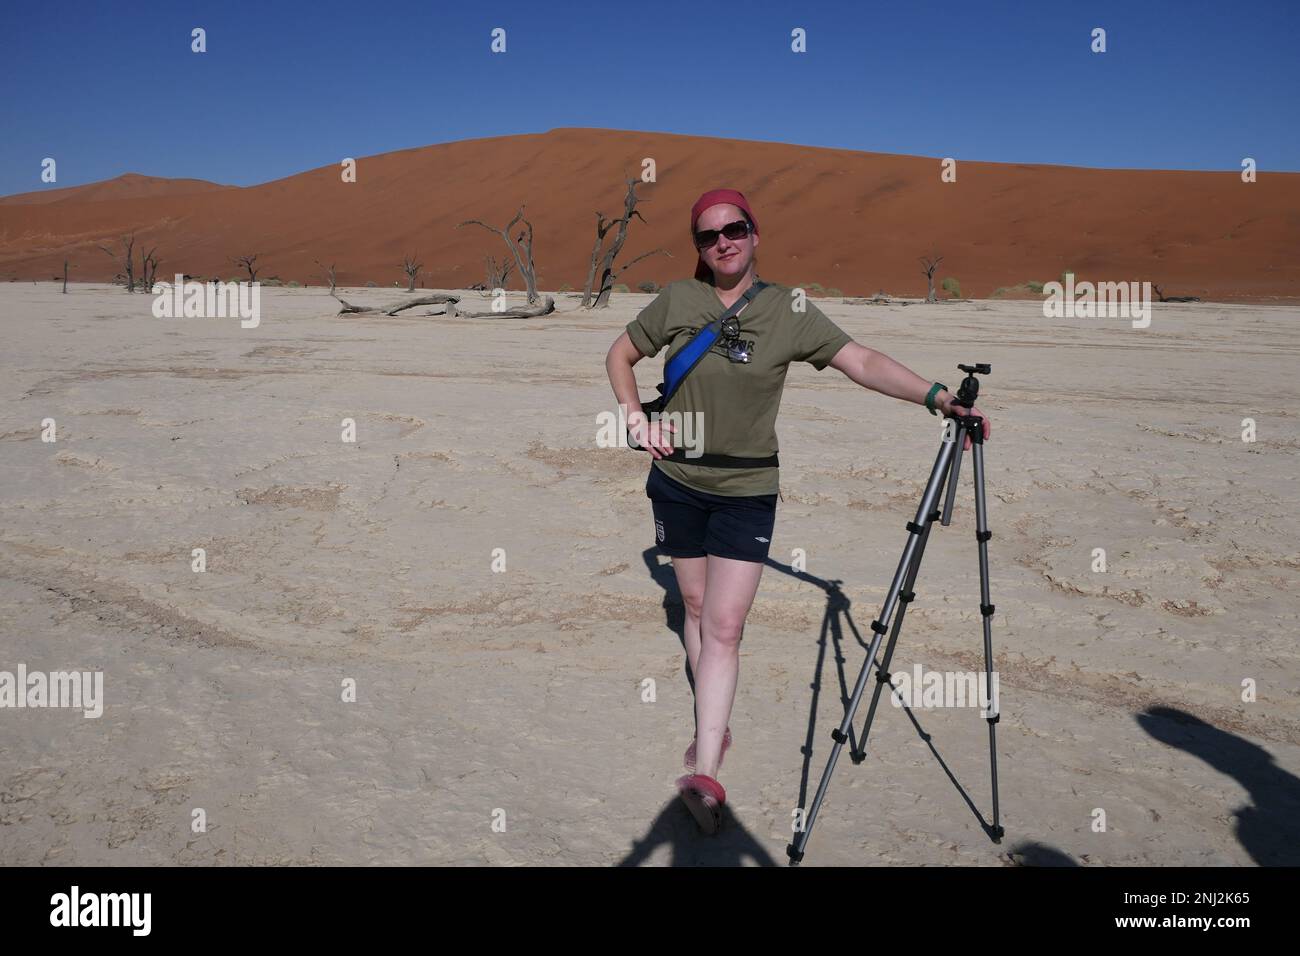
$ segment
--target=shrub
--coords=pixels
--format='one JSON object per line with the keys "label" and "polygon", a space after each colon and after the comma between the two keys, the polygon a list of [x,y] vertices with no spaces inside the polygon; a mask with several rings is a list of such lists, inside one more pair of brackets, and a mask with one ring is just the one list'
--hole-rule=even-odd
{"label": "shrub", "polygon": [[646,280],[638,284],[638,289],[644,293],[653,294],[657,293],[660,290],[658,284],[652,280]]}
{"label": "shrub", "polygon": [[613,285],[612,292],[619,293],[627,293],[630,291],[628,285],[621,283]]}
{"label": "shrub", "polygon": [[954,277],[949,276],[942,279],[941,284],[942,290],[949,293],[952,298],[961,298],[961,291],[959,281]]}
{"label": "shrub", "polygon": [[296,281],[291,280],[286,283],[286,287],[293,288],[299,288],[300,284]]}
{"label": "shrub", "polygon": [[1030,281],[1026,284],[1030,291],[1040,295],[1043,291],[1044,284],[1042,282]]}
{"label": "shrub", "polygon": [[377,284],[372,281],[367,281],[365,285],[368,288],[376,288]]}
{"label": "shrub", "polygon": [[240,276],[236,276],[230,278],[226,280],[227,282],[238,283],[245,281],[245,278]]}
{"label": "shrub", "polygon": [[1073,269],[1066,269],[1060,274],[1059,281],[1063,287],[1067,284],[1067,276],[1073,276],[1075,274]]}
{"label": "shrub", "polygon": [[572,291],[572,287],[568,283],[565,283],[556,291],[561,292],[567,292]]}
{"label": "shrub", "polygon": [[278,278],[273,277],[261,281],[260,284],[267,287],[279,287],[283,285],[282,281]]}
{"label": "shrub", "polygon": [[827,295],[837,297],[843,297],[843,293],[837,288],[831,287],[826,290]]}

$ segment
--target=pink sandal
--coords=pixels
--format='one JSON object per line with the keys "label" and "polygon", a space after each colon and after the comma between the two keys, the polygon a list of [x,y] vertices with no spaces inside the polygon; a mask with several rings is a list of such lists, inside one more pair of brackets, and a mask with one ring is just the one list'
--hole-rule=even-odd
{"label": "pink sandal", "polygon": [[725,790],[717,780],[706,775],[690,774],[680,778],[676,781],[680,796],[694,817],[702,832],[708,835],[714,835],[722,826],[722,816],[721,807],[725,804],[726,796]]}
{"label": "pink sandal", "polygon": [[[684,768],[692,773],[696,771],[697,738],[693,738],[684,755]],[[724,734],[717,768],[721,768],[726,753],[732,743],[732,739],[729,727],[727,727]]]}

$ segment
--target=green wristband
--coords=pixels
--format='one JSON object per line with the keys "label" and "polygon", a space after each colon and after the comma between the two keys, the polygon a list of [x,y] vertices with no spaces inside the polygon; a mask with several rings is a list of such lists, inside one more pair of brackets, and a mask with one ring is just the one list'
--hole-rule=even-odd
{"label": "green wristband", "polygon": [[946,390],[947,386],[939,382],[935,382],[927,394],[925,400],[925,404],[932,415],[936,415],[934,401],[939,391]]}

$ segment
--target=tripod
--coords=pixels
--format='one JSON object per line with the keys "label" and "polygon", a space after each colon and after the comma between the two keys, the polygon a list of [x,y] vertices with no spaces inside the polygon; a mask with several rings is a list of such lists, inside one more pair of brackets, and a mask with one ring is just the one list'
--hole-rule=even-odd
{"label": "tripod", "polygon": [[[999,822],[995,725],[1000,721],[992,692],[992,652],[990,622],[995,606],[990,602],[987,543],[992,533],[987,530],[983,451],[983,418],[969,414],[946,416],[946,431],[915,518],[905,526],[910,534],[878,619],[871,623],[874,636],[842,722],[831,734],[834,745],[807,816],[787,852],[792,867],[800,862],[841,751],[846,742],[870,672],[876,662],[879,646],[887,630],[890,634],[884,657],[875,672],[876,682],[857,751],[850,750],[855,762],[861,762],[865,755],[868,736],[883,689],[892,685],[889,668],[908,605],[916,598],[913,588],[933,522],[939,519],[944,526],[950,525],[965,437],[971,438],[974,464],[974,482],[985,670],[986,700],[990,702],[987,716],[992,780],[993,825],[986,828],[994,843],[1000,843],[1004,831]],[[990,364],[958,365],[966,374],[953,403],[970,411],[980,389],[975,374],[991,374]],[[942,514],[936,509],[946,481],[947,493]],[[886,625],[898,604],[898,611],[891,628]]]}

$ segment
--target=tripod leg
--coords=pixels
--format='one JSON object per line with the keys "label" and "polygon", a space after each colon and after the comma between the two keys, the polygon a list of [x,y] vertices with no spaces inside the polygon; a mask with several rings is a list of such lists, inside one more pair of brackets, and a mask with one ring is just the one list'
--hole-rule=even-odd
{"label": "tripod leg", "polygon": [[890,638],[883,658],[876,673],[876,683],[856,751],[851,751],[851,757],[857,762],[865,756],[868,738],[881,695],[891,678],[889,668],[906,612],[915,596],[914,584],[933,522],[939,518],[939,512],[933,511],[926,518],[920,538],[904,584],[904,589],[899,596],[900,606],[890,629]]}
{"label": "tripod leg", "polygon": [[847,740],[868,676],[875,664],[882,637],[888,629],[884,622],[890,619],[920,542],[931,521],[930,516],[935,509],[957,442],[943,442],[935,462],[914,521],[908,523],[909,538],[894,576],[879,619],[872,622],[871,628],[875,634],[866,659],[858,676],[850,702],[840,726],[830,735],[835,742],[817,789],[813,802],[793,843],[786,848],[792,865],[800,861],[841,750]]}
{"label": "tripod leg", "polygon": [[959,427],[955,419],[950,418],[945,421],[945,437],[953,434],[956,446],[946,498],[941,520],[941,524],[947,528],[950,524],[952,511],[958,486],[958,476],[960,468],[965,440],[965,432]]}
{"label": "tripod leg", "polygon": [[999,842],[1004,834],[999,813],[995,726],[1000,718],[992,664],[991,617],[995,610],[990,598],[987,542],[992,536],[987,527],[982,431],[982,427],[972,430],[976,516],[981,596],[981,611],[986,674],[985,688],[989,715],[985,718],[988,722],[992,788],[992,806],[993,814],[992,835],[995,842]]}

